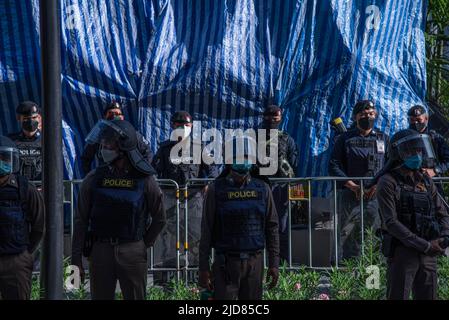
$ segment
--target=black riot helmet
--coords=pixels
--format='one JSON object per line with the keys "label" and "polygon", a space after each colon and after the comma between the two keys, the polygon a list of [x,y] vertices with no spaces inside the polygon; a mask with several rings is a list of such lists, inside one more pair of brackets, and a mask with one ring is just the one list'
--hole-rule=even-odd
{"label": "black riot helmet", "polygon": [[[400,167],[406,166],[406,162],[409,162],[408,165],[422,162],[422,167],[430,168],[434,167],[436,163],[436,159],[430,136],[426,134],[421,134],[411,129],[404,129],[394,134],[390,141],[389,158],[386,164],[366,186],[368,188],[376,184],[380,177],[389,172]],[[416,169],[420,169],[418,165]]]}
{"label": "black riot helmet", "polygon": [[436,158],[432,143],[431,137],[427,134],[423,134],[411,129],[406,129],[398,132],[391,138],[391,158],[411,169],[420,169],[421,165],[417,167],[412,167],[412,161],[424,163],[427,168],[431,168],[435,166],[436,162]]}
{"label": "black riot helmet", "polygon": [[125,120],[100,120],[86,138],[86,142],[90,144],[96,144],[103,145],[116,143],[120,151],[124,152],[135,169],[141,173],[149,175],[155,173],[153,168],[145,159],[138,149],[138,144],[137,133],[132,124]]}
{"label": "black riot helmet", "polygon": [[7,137],[3,136],[0,136],[0,177],[12,174],[18,172],[20,167],[19,164],[19,152],[17,148],[15,143]]}

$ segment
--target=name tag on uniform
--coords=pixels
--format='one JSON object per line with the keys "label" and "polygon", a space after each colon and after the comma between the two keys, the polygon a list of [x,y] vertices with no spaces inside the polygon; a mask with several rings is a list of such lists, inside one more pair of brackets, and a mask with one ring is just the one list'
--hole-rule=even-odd
{"label": "name tag on uniform", "polygon": [[377,149],[377,153],[381,153],[381,154],[385,153],[385,142],[382,140],[378,140],[376,141]]}
{"label": "name tag on uniform", "polygon": [[240,190],[238,191],[231,191],[227,192],[227,199],[230,200],[239,200],[254,199],[258,199],[259,197],[259,193],[255,190]]}
{"label": "name tag on uniform", "polygon": [[101,186],[107,188],[118,188],[133,189],[135,185],[135,181],[131,179],[118,179],[104,178],[101,183]]}

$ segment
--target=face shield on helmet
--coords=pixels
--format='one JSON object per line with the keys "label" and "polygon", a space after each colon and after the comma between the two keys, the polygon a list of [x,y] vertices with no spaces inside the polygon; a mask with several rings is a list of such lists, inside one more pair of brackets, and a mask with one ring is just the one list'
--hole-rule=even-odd
{"label": "face shield on helmet", "polygon": [[86,138],[85,141],[90,144],[111,144],[118,143],[120,139],[126,139],[127,135],[119,126],[115,124],[111,121],[105,120],[100,120],[94,127],[90,132]]}
{"label": "face shield on helmet", "polygon": [[257,155],[257,147],[256,140],[250,136],[240,135],[227,140],[225,143],[225,163],[231,166],[232,170],[240,174],[246,174],[251,171],[253,167],[256,163]]}
{"label": "face shield on helmet", "polygon": [[435,164],[436,160],[435,152],[434,152],[431,139],[429,135],[425,134],[415,134],[406,136],[391,144],[396,151],[399,158],[404,164],[408,168],[412,170],[416,170],[421,168],[424,162],[426,165],[426,167],[431,167]]}
{"label": "face shield on helmet", "polygon": [[0,146],[0,177],[15,173],[19,171],[19,153],[18,149],[10,147],[4,147]]}

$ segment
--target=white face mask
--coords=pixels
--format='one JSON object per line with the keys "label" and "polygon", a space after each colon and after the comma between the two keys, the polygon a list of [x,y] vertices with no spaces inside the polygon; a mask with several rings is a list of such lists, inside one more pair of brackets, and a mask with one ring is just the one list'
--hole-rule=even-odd
{"label": "white face mask", "polygon": [[101,150],[101,155],[105,163],[109,164],[110,163],[111,163],[119,157],[119,153],[116,151],[103,148]]}
{"label": "white face mask", "polygon": [[178,137],[182,137],[182,140],[186,139],[190,136],[192,131],[192,127],[190,126],[182,126],[184,127],[180,127],[176,128],[176,135],[177,133]]}

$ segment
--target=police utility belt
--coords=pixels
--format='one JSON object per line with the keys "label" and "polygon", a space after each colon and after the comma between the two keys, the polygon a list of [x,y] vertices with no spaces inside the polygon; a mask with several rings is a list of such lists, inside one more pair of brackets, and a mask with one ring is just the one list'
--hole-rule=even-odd
{"label": "police utility belt", "polygon": [[218,261],[219,261],[224,258],[231,258],[243,260],[247,260],[251,258],[251,257],[255,257],[263,252],[262,250],[256,250],[258,251],[246,252],[229,252],[219,253],[215,253],[215,260]]}

